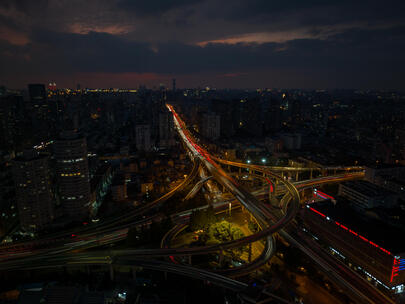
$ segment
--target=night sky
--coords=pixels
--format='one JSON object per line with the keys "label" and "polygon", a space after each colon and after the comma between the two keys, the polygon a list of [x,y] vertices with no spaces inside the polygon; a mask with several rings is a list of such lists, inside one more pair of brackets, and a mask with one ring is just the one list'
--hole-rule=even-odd
{"label": "night sky", "polygon": [[301,88],[362,88],[405,89],[405,1],[382,1],[342,0],[327,1],[307,0],[284,1],[280,0],[107,0],[0,0],[0,83],[12,88],[25,88],[27,83],[44,83],[55,81],[59,87],[75,87],[78,82],[83,87],[137,87],[140,83],[151,87],[160,83],[171,86],[171,78],[176,78],[178,87],[254,88],[258,87]]}

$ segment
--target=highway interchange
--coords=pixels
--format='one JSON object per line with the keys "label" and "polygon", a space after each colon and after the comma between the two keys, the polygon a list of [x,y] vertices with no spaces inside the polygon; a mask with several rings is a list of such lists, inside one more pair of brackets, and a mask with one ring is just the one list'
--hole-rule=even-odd
{"label": "highway interchange", "polygon": [[[5,270],[50,267],[58,267],[62,265],[93,264],[130,264],[163,271],[179,273],[199,279],[207,280],[220,286],[241,292],[247,285],[222,275],[189,266],[160,261],[151,260],[150,257],[161,257],[199,255],[221,251],[229,248],[238,247],[265,238],[265,249],[260,257],[250,263],[223,273],[232,276],[242,275],[251,272],[267,262],[275,254],[275,245],[273,234],[278,233],[286,240],[300,249],[324,270],[329,277],[333,277],[334,281],[348,289],[362,303],[390,303],[391,299],[387,298],[367,283],[363,287],[367,290],[358,290],[347,280],[353,280],[352,275],[342,276],[341,265],[337,266],[330,258],[314,252],[299,235],[290,229],[284,229],[294,218],[300,207],[300,198],[297,188],[301,190],[326,182],[332,182],[361,177],[363,173],[359,167],[347,168],[340,167],[330,168],[336,170],[345,170],[344,174],[331,177],[322,177],[293,184],[271,171],[289,171],[291,167],[268,167],[237,163],[215,158],[197,144],[193,137],[188,131],[184,123],[171,105],[167,105],[168,109],[173,115],[175,126],[180,137],[187,148],[193,161],[193,170],[182,183],[160,198],[130,213],[106,221],[97,225],[92,225],[73,232],[64,232],[39,240],[28,243],[14,244],[0,247],[0,269]],[[126,238],[129,227],[145,225],[159,219],[159,215],[150,217],[135,221],[141,215],[158,206],[187,185],[194,179],[200,166],[204,166],[212,177],[216,181],[231,193],[239,203],[251,213],[262,229],[258,232],[240,239],[216,245],[188,248],[170,248],[162,243],[162,249],[141,249],[100,252],[96,251],[80,253],[71,253],[75,249],[85,249],[115,242]],[[218,163],[247,169],[253,173],[258,172],[267,177],[277,184],[277,188],[283,189],[282,209],[276,217],[269,208],[241,186],[238,182],[222,169]],[[180,216],[186,222],[189,215],[184,213]],[[31,249],[38,246],[42,243],[44,248]],[[362,284],[359,280],[356,285]]]}

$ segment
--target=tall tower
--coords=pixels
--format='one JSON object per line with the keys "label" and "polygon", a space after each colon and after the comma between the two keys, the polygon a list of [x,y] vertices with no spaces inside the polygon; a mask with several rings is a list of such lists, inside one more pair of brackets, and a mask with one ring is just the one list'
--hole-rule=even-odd
{"label": "tall tower", "polygon": [[173,78],[172,83],[172,88],[173,92],[176,92],[176,80],[177,79]]}
{"label": "tall tower", "polygon": [[42,102],[46,101],[47,97],[45,86],[44,84],[30,84],[29,83],[28,88],[30,99],[31,102]]}
{"label": "tall tower", "polygon": [[164,148],[168,148],[174,145],[175,143],[174,138],[173,123],[172,116],[170,112],[166,111],[167,112],[160,112],[159,115],[159,147]]}
{"label": "tall tower", "polygon": [[206,137],[215,140],[219,138],[220,136],[220,116],[214,113],[204,113],[202,117],[202,134]]}
{"label": "tall tower", "polygon": [[22,156],[15,158],[12,162],[13,165],[12,170],[16,193],[17,204],[19,212],[20,223],[22,228],[27,231],[31,231],[40,230],[52,221],[54,217],[53,198],[50,179],[48,161],[48,156],[38,154],[35,150],[25,151]]}
{"label": "tall tower", "polygon": [[146,124],[135,125],[135,132],[136,148],[140,151],[150,151],[152,147],[151,142],[151,133],[150,126]]}
{"label": "tall tower", "polygon": [[90,189],[86,139],[78,132],[70,130],[61,133],[59,137],[55,142],[55,155],[60,199],[66,214],[74,220],[81,220],[88,216],[90,196]]}

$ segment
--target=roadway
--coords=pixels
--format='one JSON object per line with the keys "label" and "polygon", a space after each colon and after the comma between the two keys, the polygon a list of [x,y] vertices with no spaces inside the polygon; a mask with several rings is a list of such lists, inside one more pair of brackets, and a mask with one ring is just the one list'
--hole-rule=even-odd
{"label": "roadway", "polygon": [[286,225],[293,219],[298,211],[299,205],[299,194],[293,185],[275,175],[274,176],[283,182],[290,191],[292,200],[289,205],[288,211],[285,216],[275,223],[270,226],[261,211],[257,206],[259,203],[256,198],[242,187],[232,178],[216,163],[208,152],[199,146],[188,131],[184,123],[171,105],[166,106],[173,115],[176,128],[181,138],[188,148],[193,154],[195,158],[199,158],[201,162],[205,165],[211,176],[225,188],[254,216],[262,230],[256,234],[237,240],[221,244],[222,249],[244,244],[264,238],[271,244],[271,249],[265,258],[269,259],[275,252],[273,239],[271,236],[272,234]]}
{"label": "roadway", "polygon": [[[312,241],[307,240],[303,241],[301,236],[297,234],[294,228],[290,226],[285,229],[280,229],[277,233],[291,244],[298,248],[315,262],[325,273],[330,279],[347,290],[358,303],[394,303],[391,299],[375,288],[357,274],[352,271],[345,265],[332,257]],[[320,184],[347,180],[355,178],[362,178],[365,172],[358,172],[333,176],[322,177],[312,180],[303,181],[295,183],[297,189],[301,191],[309,187]],[[265,166],[260,166],[238,163],[217,159],[221,163],[238,167],[252,169],[265,175],[272,175]],[[269,209],[269,206],[261,203],[262,213],[270,220],[276,221],[277,217],[274,215],[275,211]],[[285,212],[282,207],[278,212]],[[283,205],[283,200],[286,196],[285,195],[280,204]]]}
{"label": "roadway", "polygon": [[[174,249],[169,248],[163,249],[126,250],[127,255],[142,257],[151,257],[181,255],[190,255],[205,254],[224,250],[239,246],[265,238],[269,244],[262,261],[267,261],[274,253],[274,242],[271,235],[286,225],[293,219],[299,208],[299,196],[297,191],[294,186],[285,181],[281,180],[290,190],[292,199],[286,212],[285,216],[273,224],[269,226],[260,209],[257,208],[258,202],[254,196],[241,187],[231,178],[211,159],[209,154],[194,143],[188,135],[183,123],[179,118],[172,108],[168,106],[170,111],[173,113],[178,132],[193,155],[194,160],[199,159],[206,167],[214,178],[231,192],[239,201],[243,206],[252,213],[262,227],[261,231],[255,234],[239,239],[220,244],[201,247]],[[100,243],[90,240],[95,233],[88,235],[90,239],[86,239],[87,235],[81,237],[60,246],[44,252],[41,251],[41,256],[34,258],[48,257],[59,254],[73,249],[94,247]],[[185,181],[171,192],[159,199],[149,204],[134,214],[124,216],[118,219],[115,219],[106,225],[102,225],[106,234],[102,238],[111,238],[113,242],[119,235],[124,236],[127,230],[111,230],[104,228],[110,224],[119,222],[140,214],[156,206],[161,202],[170,197],[182,185],[186,183]],[[15,261],[11,261],[1,264],[1,268],[4,269],[18,265],[26,265],[25,261],[30,259],[34,253],[29,252],[28,257]],[[195,161],[193,171],[197,172],[197,166]],[[277,178],[282,179],[275,175],[273,175]]]}
{"label": "roadway", "polygon": [[[115,251],[110,251],[113,256],[126,256],[135,259],[155,257],[198,255],[210,253],[241,246],[262,239],[266,239],[267,249],[263,251],[260,262],[265,264],[275,252],[274,241],[272,235],[283,228],[292,220],[293,220],[299,209],[299,195],[297,190],[294,185],[275,174],[267,171],[266,174],[276,180],[282,183],[288,191],[284,198],[285,198],[286,213],[280,218],[273,221],[274,217],[269,216],[256,198],[242,187],[232,178],[214,161],[209,153],[196,144],[185,126],[184,122],[180,118],[171,106],[167,105],[168,109],[173,115],[176,128],[180,136],[190,152],[191,151],[194,162],[193,172],[197,172],[196,165],[197,161],[205,166],[213,178],[230,192],[255,218],[263,230],[255,234],[231,241],[220,244],[200,247],[188,248],[139,249]],[[33,261],[37,265],[42,262],[48,267],[52,267],[51,260],[56,259],[63,261],[64,257],[81,256],[77,253],[65,253],[77,248],[88,248],[93,246],[91,238],[92,233],[89,240],[80,238],[70,243],[63,243],[64,248],[59,247],[51,250],[39,256],[31,254],[23,259],[19,259],[6,262],[0,264],[0,269],[11,269],[30,268]],[[111,226],[116,227],[118,223],[129,220],[152,209],[175,193],[181,187],[192,178],[184,180],[184,182],[167,194],[155,201],[137,210],[132,214],[127,215],[108,221],[100,226],[106,234],[104,236],[108,240],[116,241],[119,235],[124,236],[127,232],[126,228],[110,230]],[[246,265],[246,270],[248,273],[259,266],[253,263],[252,266]],[[192,276],[198,277],[201,272],[199,268],[197,272],[193,272]],[[172,265],[173,269],[181,269],[184,265]],[[194,177],[196,173],[189,175]],[[79,262],[86,263],[86,261],[80,261]]]}
{"label": "roadway", "polygon": [[[6,259],[15,258],[19,258],[36,253],[43,253],[43,248],[46,252],[50,252],[50,247],[57,247],[60,251],[60,246],[72,242],[72,240],[86,239],[101,235],[112,233],[138,224],[143,221],[129,222],[133,219],[142,215],[163,203],[179,191],[185,188],[196,176],[199,169],[200,163],[196,158],[193,162],[193,166],[192,170],[182,182],[167,193],[155,200],[131,212],[108,219],[100,223],[85,226],[79,229],[72,229],[68,231],[64,231],[49,235],[37,240],[20,242],[11,244],[4,244],[0,246],[0,261]],[[155,219],[153,215],[144,221],[147,222]]]}

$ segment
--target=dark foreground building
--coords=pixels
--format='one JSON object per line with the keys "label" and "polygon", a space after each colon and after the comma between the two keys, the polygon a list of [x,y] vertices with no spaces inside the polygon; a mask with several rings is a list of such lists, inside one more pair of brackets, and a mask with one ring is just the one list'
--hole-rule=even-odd
{"label": "dark foreground building", "polygon": [[309,231],[314,236],[329,247],[332,252],[337,255],[347,263],[352,265],[355,270],[366,275],[369,280],[384,287],[392,293],[399,293],[404,292],[405,276],[405,244],[403,241],[403,231],[399,228],[394,227],[374,218],[367,217],[359,214],[351,208],[348,201],[339,200],[336,205],[330,201],[325,201],[309,205],[302,210],[302,217],[304,225]]}
{"label": "dark foreground building", "polygon": [[78,132],[72,130],[62,132],[59,137],[55,142],[54,148],[56,163],[60,200],[67,216],[68,216],[73,220],[81,220],[88,217],[90,197],[90,184],[88,164],[86,138]]}
{"label": "dark foreground building", "polygon": [[52,195],[48,161],[48,156],[40,154],[34,150],[30,150],[25,152],[20,156],[16,157],[12,162],[13,166],[13,176],[16,192],[17,203],[21,227],[27,231],[34,231],[43,229],[54,219],[54,212],[53,195]]}

